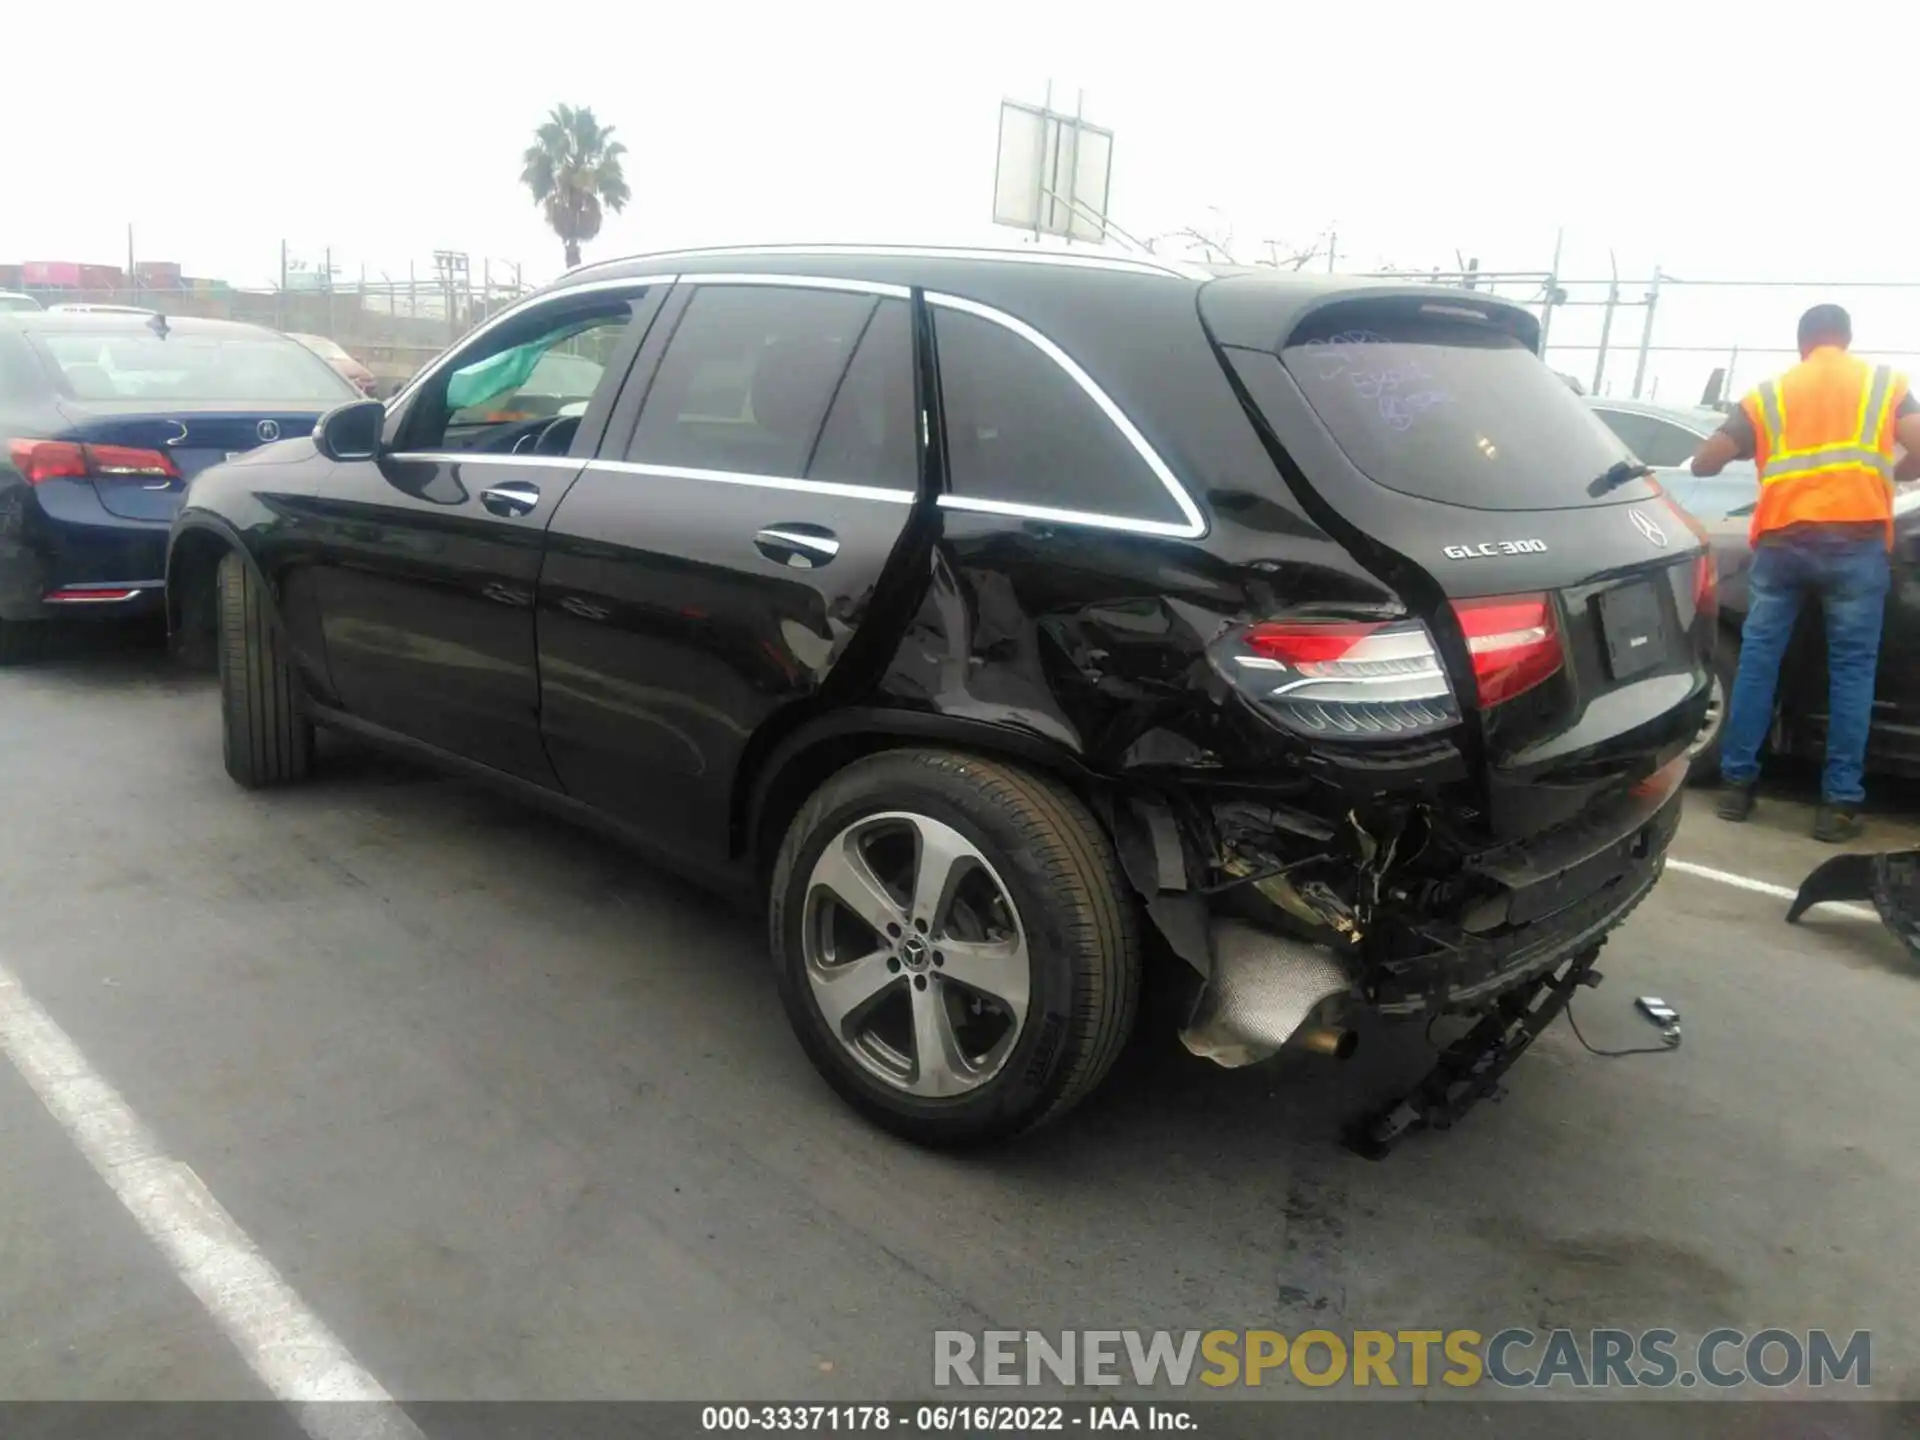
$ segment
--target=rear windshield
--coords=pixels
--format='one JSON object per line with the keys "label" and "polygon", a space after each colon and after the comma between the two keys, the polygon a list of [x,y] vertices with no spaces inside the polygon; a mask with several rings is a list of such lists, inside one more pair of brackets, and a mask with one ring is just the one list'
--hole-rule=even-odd
{"label": "rear windshield", "polygon": [[294,342],[272,336],[169,334],[165,339],[144,329],[134,333],[102,332],[36,333],[35,341],[57,370],[66,390],[77,400],[278,401],[331,405],[357,396],[324,361]]}
{"label": "rear windshield", "polygon": [[[1588,487],[1595,478],[1630,455],[1621,442],[1567,385],[1516,337],[1482,323],[1423,312],[1368,316],[1365,324],[1331,323],[1296,335],[1281,357],[1313,409],[1357,468],[1383,486],[1423,498],[1481,509],[1553,509],[1593,504]],[[1608,501],[1643,499],[1655,492],[1638,479],[1608,491]]]}

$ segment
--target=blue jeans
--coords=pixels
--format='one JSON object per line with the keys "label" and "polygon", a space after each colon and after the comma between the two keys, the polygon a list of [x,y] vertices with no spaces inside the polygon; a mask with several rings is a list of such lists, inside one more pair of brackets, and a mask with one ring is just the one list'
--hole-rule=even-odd
{"label": "blue jeans", "polygon": [[1830,804],[1857,805],[1864,799],[1863,778],[1886,597],[1890,586],[1890,560],[1882,539],[1816,533],[1757,547],[1750,573],[1750,605],[1742,629],[1742,648],[1721,743],[1722,778],[1734,784],[1750,784],[1759,776],[1758,754],[1771,726],[1780,669],[1806,594],[1819,595],[1825,619],[1830,685],[1826,765],[1823,776],[1823,799]]}

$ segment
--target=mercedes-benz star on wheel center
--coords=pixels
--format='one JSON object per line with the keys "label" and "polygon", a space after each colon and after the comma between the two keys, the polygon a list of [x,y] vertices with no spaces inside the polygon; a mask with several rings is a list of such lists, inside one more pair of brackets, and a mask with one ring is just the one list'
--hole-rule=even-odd
{"label": "mercedes-benz star on wheel center", "polygon": [[[1193,1051],[1236,1065],[1292,1044],[1344,1054],[1354,1014],[1479,1013],[1541,993],[1543,977],[1582,965],[1655,883],[1678,818],[1687,744],[1703,720],[1714,631],[1714,577],[1697,534],[1582,401],[1539,360],[1534,317],[1487,294],[1039,253],[776,247],[656,256],[584,267],[470,334],[390,401],[344,405],[317,429],[203,471],[173,529],[168,607],[185,649],[218,641],[227,769],[249,787],[307,777],[316,726],[337,727],[477,776],[616,833],[683,871],[764,905],[783,998],[807,1054],[843,1097],[880,1124],[932,1144],[1002,1137],[1062,1113],[1100,1083],[1134,1023],[1146,965],[1184,980],[1188,999],[1167,1015]],[[546,355],[565,355],[580,392],[523,408],[517,395]]]}

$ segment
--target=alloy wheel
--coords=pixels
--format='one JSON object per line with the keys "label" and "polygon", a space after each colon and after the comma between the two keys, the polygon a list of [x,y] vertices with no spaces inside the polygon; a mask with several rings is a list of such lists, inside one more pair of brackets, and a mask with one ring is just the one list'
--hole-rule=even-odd
{"label": "alloy wheel", "polygon": [[806,975],[818,1011],[838,1043],[866,1072],[908,1095],[935,1099],[964,1095],[988,1083],[1003,1067],[1025,1028],[1031,981],[1027,935],[1006,885],[979,848],[957,830],[928,816],[890,811],[865,817],[844,828],[825,847],[811,870],[805,898],[803,945]]}
{"label": "alloy wheel", "polygon": [[1725,689],[1720,677],[1716,674],[1712,677],[1707,712],[1700,728],[1687,750],[1688,758],[1700,755],[1716,742],[1725,717],[1726,705]]}

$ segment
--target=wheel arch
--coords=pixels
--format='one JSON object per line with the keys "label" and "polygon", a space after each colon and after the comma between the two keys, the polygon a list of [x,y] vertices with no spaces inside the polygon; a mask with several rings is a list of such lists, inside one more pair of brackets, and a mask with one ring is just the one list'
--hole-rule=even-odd
{"label": "wheel arch", "polygon": [[[169,634],[179,638],[190,624],[203,619],[210,632],[213,623],[211,603],[220,562],[227,553],[238,553],[260,585],[263,597],[271,606],[275,596],[257,562],[235,530],[220,518],[206,514],[190,514],[181,520],[170,542],[166,574],[165,599]],[[199,608],[202,602],[209,602],[204,613]]]}
{"label": "wheel arch", "polygon": [[854,708],[817,715],[749,749],[736,782],[731,827],[734,855],[763,880],[769,872],[786,828],[814,790],[832,774],[857,759],[880,751],[917,746],[935,746],[1021,762],[1057,778],[1091,802],[1101,788],[1099,779],[1068,750],[1057,743],[998,723],[920,712]]}

